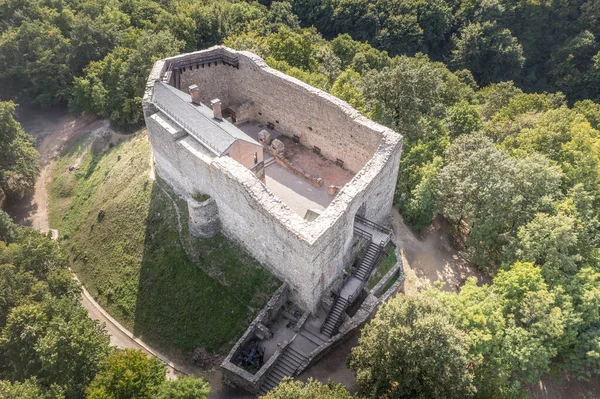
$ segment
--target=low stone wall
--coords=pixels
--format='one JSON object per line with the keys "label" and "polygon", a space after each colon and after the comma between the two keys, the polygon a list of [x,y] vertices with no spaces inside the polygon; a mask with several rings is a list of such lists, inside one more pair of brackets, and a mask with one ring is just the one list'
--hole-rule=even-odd
{"label": "low stone wall", "polygon": [[275,352],[265,364],[259,369],[255,375],[234,364],[233,360],[237,355],[241,348],[254,337],[258,324],[269,324],[289,297],[289,287],[284,283],[273,295],[269,301],[257,316],[240,339],[235,344],[221,365],[223,372],[223,378],[226,382],[242,388],[250,392],[257,393],[267,373],[283,350],[293,339],[288,342],[284,342]]}
{"label": "low stone wall", "polygon": [[220,230],[220,223],[218,213],[218,207],[216,202],[212,197],[202,202],[198,202],[193,198],[187,198],[189,217],[189,233],[193,236],[199,238],[208,238],[216,236]]}
{"label": "low stone wall", "polygon": [[275,155],[275,159],[278,164],[289,170],[296,175],[304,179],[316,187],[319,188],[323,186],[323,181],[321,177],[315,176],[296,166],[292,163],[289,159],[276,156]]}
{"label": "low stone wall", "polygon": [[[404,280],[404,275],[403,264],[400,255],[398,247],[395,247],[395,253],[397,261],[396,265],[384,276],[380,280],[371,291],[373,295],[380,299],[381,302],[385,302],[391,295],[395,290]],[[383,290],[393,278],[398,277],[397,281],[387,290],[384,292]]]}

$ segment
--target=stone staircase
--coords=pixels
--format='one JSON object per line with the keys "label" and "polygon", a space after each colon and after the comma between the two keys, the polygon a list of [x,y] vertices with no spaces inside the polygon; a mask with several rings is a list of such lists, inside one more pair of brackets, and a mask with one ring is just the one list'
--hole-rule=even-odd
{"label": "stone staircase", "polygon": [[306,362],[310,353],[315,349],[325,343],[327,338],[317,332],[310,331],[307,327],[303,327],[298,333],[296,337],[283,351],[268,374],[261,386],[259,391],[259,395],[264,395],[270,390],[279,385],[282,379],[288,376],[293,376],[299,369],[302,364]]}
{"label": "stone staircase", "polygon": [[[344,283],[335,296],[335,300],[331,310],[326,317],[322,316],[310,318],[295,336],[292,341],[282,352],[268,373],[259,390],[259,395],[264,395],[279,384],[283,378],[295,375],[302,365],[306,363],[311,352],[323,344],[330,338],[336,334],[344,319],[344,314],[362,290],[390,238],[390,231],[369,221],[357,219],[354,233],[370,241],[369,245],[354,274],[347,277]],[[324,317],[325,321],[321,324]]]}
{"label": "stone staircase", "polygon": [[334,304],[325,321],[321,329],[322,333],[330,337],[334,335],[339,327],[343,321],[344,317],[343,318],[344,313],[350,305],[349,299],[343,298],[340,296],[336,296]]}
{"label": "stone staircase", "polygon": [[260,388],[259,392],[260,396],[264,395],[279,384],[284,377],[288,376],[292,376],[299,367],[307,358],[307,356],[294,349],[290,344],[284,350],[267,376]]}

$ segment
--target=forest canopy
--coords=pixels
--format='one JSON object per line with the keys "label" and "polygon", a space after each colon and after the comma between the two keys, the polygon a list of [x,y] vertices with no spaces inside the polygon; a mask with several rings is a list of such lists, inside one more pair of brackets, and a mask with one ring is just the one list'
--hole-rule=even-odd
{"label": "forest canopy", "polygon": [[[520,397],[525,387],[551,371],[586,380],[600,375],[600,64],[600,2],[596,0],[551,1],[505,0],[295,0],[290,2],[206,0],[7,0],[0,2],[0,101],[0,190],[16,198],[31,191],[37,174],[36,157],[31,141],[14,120],[14,102],[30,107],[67,106],[75,114],[85,113],[108,119],[121,128],[133,128],[143,124],[141,100],[150,67],[158,59],[219,44],[260,54],[270,66],[345,100],[366,116],[400,132],[405,138],[394,203],[407,224],[418,231],[440,216],[451,224],[454,242],[478,268],[491,276],[492,284],[480,285],[470,279],[457,294],[434,289],[392,302],[366,327],[351,362],[363,389],[373,397],[389,392],[390,397],[433,397],[447,394],[440,390],[446,386],[463,397]],[[24,349],[27,367],[19,362],[0,363],[1,376],[14,382],[0,384],[0,388],[44,393],[57,387],[67,397],[78,397],[98,374],[88,392],[101,392],[115,368],[106,359],[113,359],[100,344],[93,363],[80,359],[83,373],[54,375],[42,366],[55,360],[46,350],[56,343],[45,335],[55,327],[52,317],[81,319],[80,311],[62,295],[69,285],[51,286],[65,269],[45,261],[46,269],[22,257],[20,240],[34,234],[5,223],[0,212],[0,258],[6,280],[23,292],[0,309],[3,351]],[[269,397],[287,397],[291,395],[351,397],[338,386],[287,382]],[[431,333],[436,328],[446,332],[443,358],[427,356],[442,337]],[[20,332],[26,322],[35,325],[45,347]],[[99,341],[105,340],[94,326],[82,321],[90,336]],[[417,334],[425,338],[421,346],[401,346]],[[420,365],[407,371],[404,356]],[[418,386],[418,374],[430,379]],[[448,366],[447,375],[434,368]],[[453,386],[443,381],[449,375]]]}

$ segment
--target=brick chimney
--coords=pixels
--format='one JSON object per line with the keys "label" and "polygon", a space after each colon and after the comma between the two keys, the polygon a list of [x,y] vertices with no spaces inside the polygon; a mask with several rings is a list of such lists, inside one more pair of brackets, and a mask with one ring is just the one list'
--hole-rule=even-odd
{"label": "brick chimney", "polygon": [[189,89],[189,93],[191,96],[192,103],[199,105],[201,104],[200,99],[200,94],[198,86],[195,84],[190,86],[189,85],[188,91]]}
{"label": "brick chimney", "polygon": [[213,110],[215,120],[216,119],[223,120],[222,113],[222,105],[221,100],[217,98],[218,99],[213,99],[211,102],[211,106]]}

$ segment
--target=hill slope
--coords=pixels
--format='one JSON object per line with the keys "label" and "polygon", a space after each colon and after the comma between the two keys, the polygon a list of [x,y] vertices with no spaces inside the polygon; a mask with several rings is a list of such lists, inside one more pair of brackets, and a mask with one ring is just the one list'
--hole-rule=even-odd
{"label": "hill slope", "polygon": [[202,347],[213,353],[224,353],[281,283],[238,247],[220,235],[212,239],[194,239],[187,234],[187,205],[171,191],[166,183],[151,178],[151,148],[144,131],[97,156],[91,152],[88,135],[72,145],[55,165],[50,190],[50,225],[59,230],[62,244],[68,251],[73,269],[86,287],[102,306],[136,334],[165,352],[186,358],[195,347]]}

